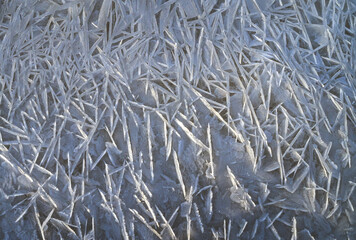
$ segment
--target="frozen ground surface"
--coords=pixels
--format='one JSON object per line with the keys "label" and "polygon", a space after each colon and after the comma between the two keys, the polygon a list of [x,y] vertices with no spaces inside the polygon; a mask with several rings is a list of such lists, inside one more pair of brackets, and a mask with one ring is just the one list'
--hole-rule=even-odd
{"label": "frozen ground surface", "polygon": [[224,1],[182,0],[103,1],[87,0],[0,0],[0,239],[355,239],[356,175],[356,3],[350,0],[229,0]]}

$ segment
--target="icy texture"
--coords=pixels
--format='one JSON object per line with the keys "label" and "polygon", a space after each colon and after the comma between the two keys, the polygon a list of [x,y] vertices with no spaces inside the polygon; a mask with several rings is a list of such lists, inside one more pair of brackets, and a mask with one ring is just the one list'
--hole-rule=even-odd
{"label": "icy texture", "polygon": [[355,237],[356,171],[356,11],[355,0],[169,0],[116,1],[110,0],[1,0],[0,5],[0,239],[305,239],[351,239]]}

